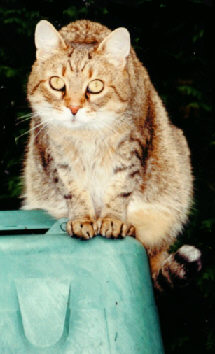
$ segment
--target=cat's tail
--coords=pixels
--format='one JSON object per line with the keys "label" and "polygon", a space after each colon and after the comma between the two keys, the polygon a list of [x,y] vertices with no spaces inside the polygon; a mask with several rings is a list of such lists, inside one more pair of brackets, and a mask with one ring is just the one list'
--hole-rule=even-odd
{"label": "cat's tail", "polygon": [[201,257],[201,253],[199,249],[193,246],[188,245],[184,245],[178,249],[175,253],[169,255],[165,260],[162,265],[160,270],[157,275],[153,277],[154,283],[155,288],[161,291],[165,291],[175,287],[187,285],[192,278],[201,270],[202,266]]}

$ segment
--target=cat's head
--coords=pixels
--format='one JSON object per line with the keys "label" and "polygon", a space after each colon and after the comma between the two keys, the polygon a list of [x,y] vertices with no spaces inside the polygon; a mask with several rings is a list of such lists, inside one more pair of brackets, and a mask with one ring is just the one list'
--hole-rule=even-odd
{"label": "cat's head", "polygon": [[63,37],[49,22],[42,20],[37,25],[35,33],[35,41],[37,52],[37,58],[34,64],[29,78],[28,87],[28,99],[36,115],[40,116],[43,122],[54,125],[63,126],[73,129],[99,129],[110,126],[124,117],[129,105],[131,90],[127,68],[127,64],[130,52],[130,39],[129,32],[124,28],[119,28],[111,32],[107,31],[107,36],[99,43],[87,41],[77,41],[69,45]]}

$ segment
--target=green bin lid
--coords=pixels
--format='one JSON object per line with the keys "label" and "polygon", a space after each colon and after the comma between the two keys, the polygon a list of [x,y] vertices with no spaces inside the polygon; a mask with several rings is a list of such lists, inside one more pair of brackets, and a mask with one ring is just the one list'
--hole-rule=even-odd
{"label": "green bin lid", "polygon": [[[136,240],[130,237],[123,240],[109,240],[99,236],[87,242],[69,238],[64,230],[66,219],[56,221],[44,213],[38,211],[0,212],[0,227],[2,235],[0,241],[0,354],[7,354],[59,354],[63,353],[81,354],[162,354],[163,350],[157,312],[154,299],[150,275],[146,253],[142,245]],[[39,234],[22,234],[22,230],[37,230],[36,225],[42,230],[48,229],[48,232]],[[16,224],[20,234],[12,235],[12,230],[16,231]]]}

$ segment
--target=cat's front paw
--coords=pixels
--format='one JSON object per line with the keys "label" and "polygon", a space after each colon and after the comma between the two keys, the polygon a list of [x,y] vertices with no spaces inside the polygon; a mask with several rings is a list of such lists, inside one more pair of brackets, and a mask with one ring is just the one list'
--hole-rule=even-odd
{"label": "cat's front paw", "polygon": [[108,217],[104,217],[106,218],[101,218],[97,220],[98,229],[98,233],[107,238],[123,238],[128,235],[131,236],[135,237],[135,230],[134,226],[130,225],[128,225],[117,219],[112,218]]}
{"label": "cat's front paw", "polygon": [[81,219],[77,219],[68,221],[67,224],[67,231],[69,235],[75,238],[79,238],[82,240],[88,240],[94,237],[97,233],[97,225],[95,221],[95,220],[90,219],[86,218],[87,219],[83,218]]}

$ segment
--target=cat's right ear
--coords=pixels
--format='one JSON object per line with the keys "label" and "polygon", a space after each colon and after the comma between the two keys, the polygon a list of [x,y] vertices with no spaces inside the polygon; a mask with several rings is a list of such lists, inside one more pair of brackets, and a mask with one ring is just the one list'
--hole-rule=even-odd
{"label": "cat's right ear", "polygon": [[35,35],[35,43],[37,51],[36,53],[37,59],[45,59],[51,56],[57,50],[66,48],[66,45],[58,32],[54,27],[52,24],[45,20],[41,20],[36,26]]}

